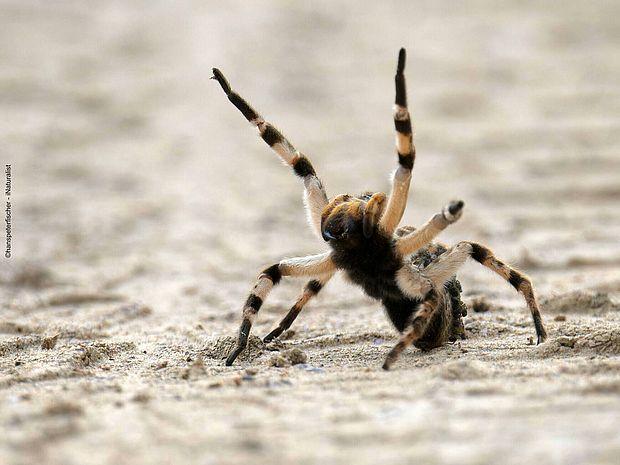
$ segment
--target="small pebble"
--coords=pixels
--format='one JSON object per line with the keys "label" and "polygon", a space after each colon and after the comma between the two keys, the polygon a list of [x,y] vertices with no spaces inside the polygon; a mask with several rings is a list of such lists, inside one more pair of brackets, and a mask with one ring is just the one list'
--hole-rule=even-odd
{"label": "small pebble", "polygon": [[567,318],[566,315],[559,314],[554,317],[554,321],[559,321],[561,322],[566,321]]}
{"label": "small pebble", "polygon": [[483,298],[477,298],[471,301],[470,308],[472,308],[474,312],[481,313],[487,312],[491,310],[491,305]]}
{"label": "small pebble", "polygon": [[52,336],[47,336],[43,338],[41,344],[41,348],[48,350],[49,350],[53,349],[56,345],[57,342],[60,335],[61,334],[56,334]]}
{"label": "small pebble", "polygon": [[293,365],[301,364],[307,362],[307,356],[304,352],[297,348],[293,348],[285,352],[284,355],[290,362]]}

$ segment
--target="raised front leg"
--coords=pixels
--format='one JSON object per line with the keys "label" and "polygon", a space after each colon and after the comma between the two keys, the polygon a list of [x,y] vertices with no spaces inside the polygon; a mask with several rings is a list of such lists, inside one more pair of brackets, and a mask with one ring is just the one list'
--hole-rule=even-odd
{"label": "raised front leg", "polygon": [[409,111],[407,107],[406,85],[404,73],[406,58],[406,50],[402,47],[399,53],[397,69],[395,77],[395,84],[396,92],[394,110],[394,121],[396,132],[396,144],[399,166],[393,175],[391,191],[388,202],[380,222],[381,228],[389,234],[393,233],[402,218],[406,205],[412,170],[416,155]]}
{"label": "raised front leg", "polygon": [[286,259],[265,269],[260,275],[244,305],[242,313],[242,322],[240,327],[238,341],[236,346],[229,355],[226,361],[226,365],[230,366],[238,356],[246,347],[252,324],[258,312],[267,296],[273,287],[279,283],[282,277],[287,276],[297,277],[302,276],[316,276],[320,277],[327,274],[331,274],[336,270],[328,252],[322,254],[310,256]]}
{"label": "raised front leg", "polygon": [[219,69],[213,68],[213,79],[218,81],[228,98],[253,126],[257,128],[261,137],[279,156],[285,163],[292,167],[296,175],[302,178],[304,182],[304,200],[310,225],[317,236],[321,237],[320,227],[322,210],[328,201],[326,193],[321,182],[308,158],[297,150],[272,124],[268,122],[238,94],[232,90],[230,85]]}

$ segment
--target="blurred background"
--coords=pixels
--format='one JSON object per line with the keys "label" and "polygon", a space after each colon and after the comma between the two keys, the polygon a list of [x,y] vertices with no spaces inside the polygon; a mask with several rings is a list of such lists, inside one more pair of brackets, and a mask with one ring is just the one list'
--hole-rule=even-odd
{"label": "blurred background", "polygon": [[[350,385],[358,404],[328,428],[318,419],[306,448],[296,449],[303,436],[278,416],[267,426],[278,433],[264,442],[228,443],[227,430],[255,434],[262,427],[235,423],[245,413],[225,410],[226,401],[214,402],[201,385],[178,387],[176,372],[146,370],[163,357],[172,368],[182,369],[207,341],[235,333],[242,304],[259,270],[281,258],[324,251],[326,246],[307,227],[302,201],[302,185],[265,145],[210,78],[214,65],[222,70],[234,88],[311,159],[330,196],[345,192],[389,191],[389,175],[396,167],[392,113],[396,59],[400,46],[408,48],[407,81],[418,154],[404,223],[420,225],[450,199],[461,198],[467,203],[462,221],[442,234],[441,241],[476,240],[489,245],[501,257],[531,274],[543,299],[582,289],[609,293],[612,299],[620,290],[620,4],[616,1],[424,1],[370,2],[58,1],[2,0],[0,8],[0,161],[13,167],[13,257],[0,263],[5,379],[2,396],[9,402],[2,453],[12,460],[22,456],[66,463],[89,459],[88,446],[99,442],[109,452],[95,459],[100,464],[131,451],[136,462],[154,452],[210,461],[199,444],[224,448],[230,457],[295,458],[301,463],[316,463],[315,446],[331,450],[319,463],[354,457],[355,446],[376,423],[357,423],[359,403],[383,401],[359,398],[361,386]],[[22,352],[11,341],[23,334],[57,333],[66,350],[104,338],[134,343],[104,369],[97,365],[79,382],[139,386],[162,403],[175,395],[190,403],[169,408],[197,415],[176,425],[196,440],[152,436],[150,417],[131,417],[132,441],[113,427],[120,414],[113,403],[134,394],[93,395],[93,407],[85,407],[57,450],[48,446],[40,423],[26,421],[20,412],[36,415],[60,391],[80,398],[85,388],[64,371],[58,357],[42,354],[37,345]],[[590,412],[570,418],[588,425],[576,441],[568,429],[559,436],[573,446],[550,455],[556,435],[537,442],[523,429],[500,440],[490,430],[482,434],[491,449],[441,443],[443,431],[437,431],[439,456],[424,448],[398,453],[411,439],[404,419],[391,450],[371,441],[363,457],[445,459],[459,455],[463,463],[484,463],[487,450],[509,454],[515,437],[534,441],[532,448],[502,463],[542,457],[550,463],[575,456],[604,462],[620,445],[607,437],[619,425],[608,417],[593,431]],[[300,338],[376,330],[395,337],[378,305],[337,279],[299,323]],[[484,294],[515,318],[521,343],[533,331],[521,300],[493,275],[470,264],[461,273],[466,296]],[[292,303],[302,283],[294,282],[273,293],[254,331],[262,337]],[[385,345],[370,360],[358,357],[353,380],[365,376],[364,367],[379,368]],[[255,415],[261,416],[260,393],[232,390],[223,396],[236,405],[248,396],[256,396]],[[200,401],[214,406],[211,433],[203,431]],[[60,370],[50,384],[41,386],[33,373]],[[307,386],[302,414],[314,411],[312,385]],[[546,421],[536,407],[526,422],[535,429]],[[335,356],[333,365],[332,382],[338,385],[343,360]],[[135,303],[147,311],[132,313],[115,300]],[[388,391],[397,387],[383,377],[378,383]],[[431,416],[446,413],[424,404]],[[347,397],[346,387],[329,394]],[[575,325],[595,325],[597,320],[587,319]],[[18,396],[35,395],[29,404]]]}

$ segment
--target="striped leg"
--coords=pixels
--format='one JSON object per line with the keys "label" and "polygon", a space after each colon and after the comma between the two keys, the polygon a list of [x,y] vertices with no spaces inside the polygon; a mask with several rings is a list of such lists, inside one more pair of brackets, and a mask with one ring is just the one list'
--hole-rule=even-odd
{"label": "striped leg", "polygon": [[395,85],[396,91],[394,111],[394,121],[397,134],[396,139],[396,145],[398,156],[399,166],[393,175],[392,186],[387,206],[380,221],[380,227],[390,235],[395,230],[403,215],[406,206],[409,187],[411,179],[411,174],[415,159],[415,147],[413,143],[412,128],[409,112],[407,106],[406,85],[404,73],[406,57],[406,50],[402,47],[399,53],[397,71],[395,77]]}
{"label": "striped leg", "polygon": [[319,278],[309,281],[304,287],[301,295],[285,317],[280,321],[279,325],[264,338],[264,342],[268,343],[278,337],[289,328],[308,302],[319,293],[324,286],[332,277],[334,273],[330,273]]}
{"label": "striped leg", "polygon": [[320,222],[322,209],[328,202],[326,193],[320,180],[317,176],[311,162],[292,145],[273,125],[268,122],[258,113],[240,96],[233,90],[220,70],[213,68],[213,79],[217,80],[231,102],[245,117],[249,122],[257,128],[261,137],[279,156],[285,163],[292,167],[296,175],[302,178],[304,183],[304,201],[309,221],[316,235],[321,238]]}
{"label": "striped leg", "polygon": [[230,353],[226,361],[226,365],[230,366],[247,345],[249,335],[252,324],[259,310],[271,289],[278,284],[283,276],[289,276],[293,277],[304,276],[321,276],[335,272],[335,267],[328,252],[317,255],[287,259],[283,260],[277,264],[271,266],[263,271],[259,276],[257,281],[244,305],[242,316],[242,322],[236,347]]}
{"label": "striped leg", "polygon": [[548,336],[544,326],[536,296],[530,278],[526,275],[512,268],[494,256],[493,252],[489,248],[474,242],[462,241],[441,256],[436,261],[423,270],[424,275],[430,279],[437,286],[441,285],[453,276],[459,267],[470,257],[496,273],[511,284],[517,291],[522,294],[531,313],[536,331],[538,343],[544,342]]}
{"label": "striped leg", "polygon": [[383,365],[383,370],[389,370],[391,366],[405,349],[414,343],[423,336],[425,331],[434,311],[438,308],[439,300],[439,295],[435,289],[431,288],[426,294],[407,331],[405,331],[398,342],[389,353]]}
{"label": "striped leg", "polygon": [[410,233],[397,238],[396,243],[396,248],[401,256],[409,255],[427,244],[431,241],[442,231],[449,225],[457,221],[462,214],[462,210],[464,206],[464,202],[460,201],[452,201],[442,209],[442,213],[438,213],[420,228]]}

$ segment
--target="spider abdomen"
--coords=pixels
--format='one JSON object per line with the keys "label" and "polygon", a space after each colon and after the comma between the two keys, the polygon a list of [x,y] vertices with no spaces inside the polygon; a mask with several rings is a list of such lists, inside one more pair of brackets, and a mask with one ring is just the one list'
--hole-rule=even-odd
{"label": "spider abdomen", "polygon": [[[376,233],[371,239],[330,243],[333,250],[332,258],[337,267],[343,270],[351,282],[360,286],[368,296],[381,301],[392,324],[401,333],[409,326],[422,301],[405,295],[396,283],[396,273],[406,261],[422,270],[447,250],[439,244],[432,243],[426,248],[421,249],[415,254],[404,259],[398,256],[394,249],[392,239]],[[455,340],[463,336],[463,326],[462,317],[465,313],[465,306],[460,299],[460,285],[455,277],[440,289],[438,308],[431,319],[422,337],[415,344],[419,349],[428,350],[439,346],[450,340]]]}

